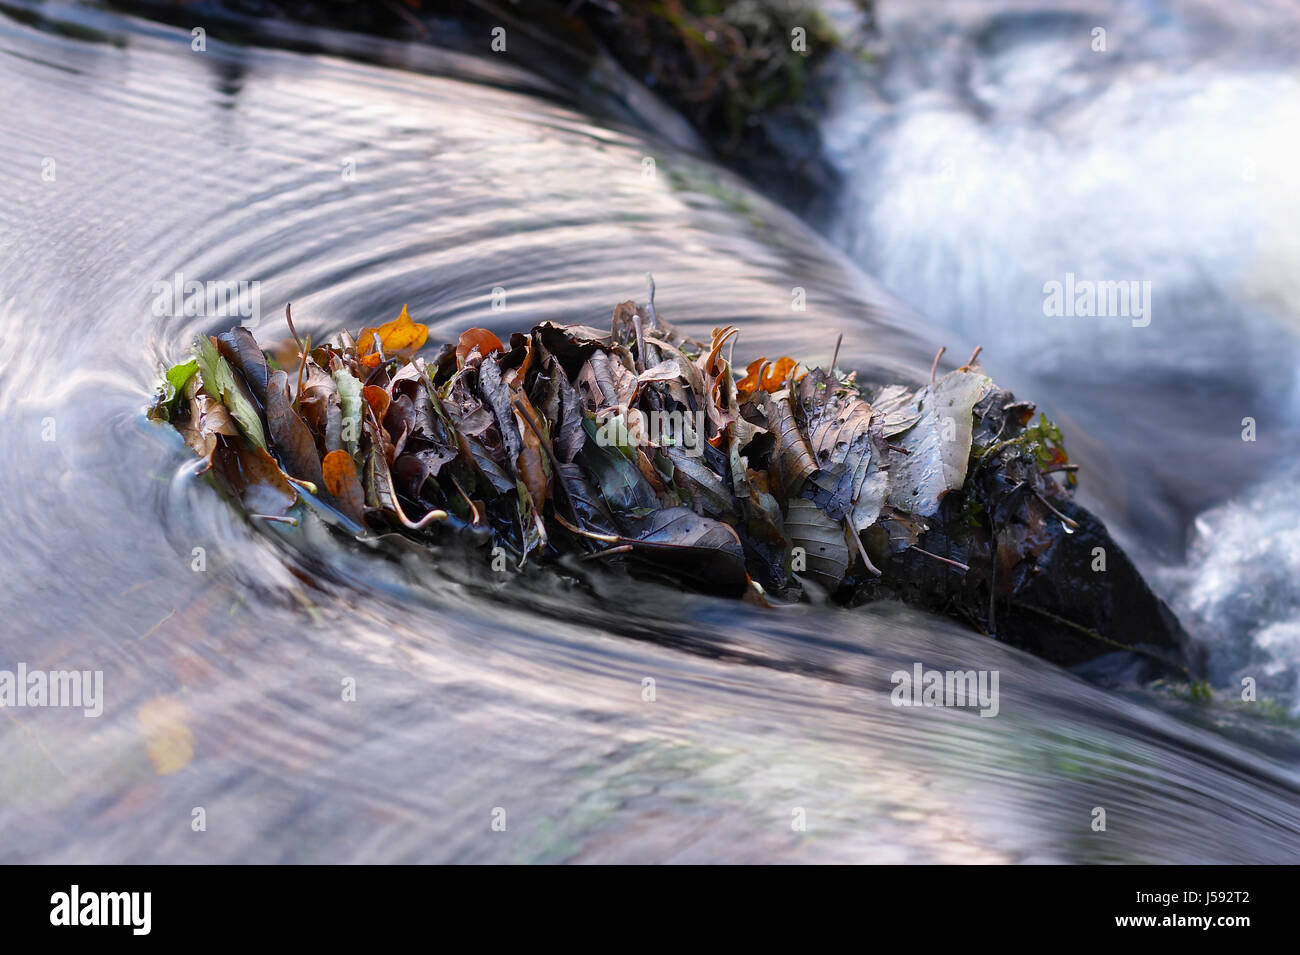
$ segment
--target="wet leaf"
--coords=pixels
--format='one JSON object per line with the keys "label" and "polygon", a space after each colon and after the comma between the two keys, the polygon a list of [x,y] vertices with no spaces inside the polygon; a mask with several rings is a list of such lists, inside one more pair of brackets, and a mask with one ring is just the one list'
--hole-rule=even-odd
{"label": "wet leaf", "polygon": [[669,446],[663,450],[674,466],[673,483],[687,493],[695,512],[714,517],[722,517],[735,514],[735,500],[723,477],[712,470],[699,455],[679,446]]}
{"label": "wet leaf", "polygon": [[514,392],[515,405],[514,416],[521,438],[521,450],[515,462],[515,471],[527,490],[534,508],[541,510],[549,496],[549,465],[543,446],[543,440],[529,424],[529,420],[540,430],[547,441],[544,424],[522,390]]}
{"label": "wet leaf", "polygon": [[557,485],[562,489],[569,515],[580,529],[607,535],[616,535],[616,530],[613,520],[601,500],[599,494],[592,485],[582,467],[575,463],[561,463],[555,476]]}
{"label": "wet leaf", "polygon": [[332,503],[344,514],[358,524],[363,524],[364,506],[364,494],[354,461],[348,453],[342,450],[335,450],[326,455],[322,461],[323,485]]}
{"label": "wet leaf", "polygon": [[196,375],[198,370],[197,361],[193,358],[172,366],[165,373],[160,398],[150,410],[149,417],[156,420],[170,420],[175,413],[178,404],[190,380]]}
{"label": "wet leaf", "polygon": [[189,381],[198,371],[197,359],[192,358],[172,366],[166,373],[166,379],[177,394],[183,393],[185,388]]}
{"label": "wet leaf", "polygon": [[802,548],[806,566],[803,574],[828,591],[833,592],[842,581],[850,565],[850,554],[842,525],[832,519],[810,500],[796,499],[787,502],[784,527],[792,548]]}
{"label": "wet leaf", "polygon": [[594,485],[600,493],[606,506],[615,514],[655,509],[658,505],[658,500],[653,489],[633,463],[615,447],[602,447],[596,440],[596,424],[589,419],[583,419],[588,438],[578,459],[592,476]]}
{"label": "wet leaf", "polygon": [[675,575],[707,585],[711,589],[737,594],[747,589],[748,581],[743,548],[734,530],[726,524],[700,515],[685,507],[671,507],[657,510],[632,525],[628,539],[636,541],[635,556],[670,567]]}
{"label": "wet leaf", "polygon": [[612,412],[628,407],[637,392],[638,384],[636,377],[623,363],[603,350],[595,350],[578,374],[578,385],[589,408],[597,413]]}
{"label": "wet leaf", "polygon": [[947,493],[964,485],[971,450],[972,410],[993,383],[980,373],[956,370],[946,374],[935,383],[917,393],[916,404],[921,414],[915,424],[897,442],[910,453],[896,456],[890,463],[890,489],[888,501],[894,507],[926,518],[937,513],[940,499]]}
{"label": "wet leaf", "polygon": [[210,463],[218,444],[218,435],[238,438],[240,433],[233,419],[223,404],[203,391],[199,376],[195,373],[184,386],[190,410],[188,422],[180,426],[182,436],[189,447],[201,458]]}
{"label": "wet leaf", "polygon": [[371,450],[366,459],[365,480],[365,498],[367,506],[389,514],[404,526],[413,530],[419,530],[436,521],[447,519],[447,514],[439,509],[431,509],[418,520],[413,520],[406,515],[398,497],[389,465],[377,440],[380,429],[368,421],[366,426],[372,441]]}
{"label": "wet leaf", "polygon": [[808,439],[800,428],[787,397],[782,393],[769,397],[766,403],[768,432],[776,439],[772,455],[774,472],[778,480],[778,492],[784,496],[795,496],[800,492],[806,480],[818,467],[817,460],[808,444]]}
{"label": "wet leaf", "polygon": [[319,489],[322,482],[321,462],[314,438],[306,423],[293,409],[289,396],[288,378],[284,371],[276,371],[270,377],[266,390],[266,409],[268,430],[275,448],[290,475],[304,481],[308,481]]}
{"label": "wet leaf", "polygon": [[194,353],[205,392],[222,402],[230,412],[244,434],[252,444],[264,451],[267,446],[260,416],[236,380],[230,365],[207,336],[200,336],[196,342]]}
{"label": "wet leaf", "polygon": [[362,397],[374,412],[376,419],[382,422],[387,414],[392,398],[384,388],[373,385],[365,385],[362,390]]}
{"label": "wet leaf", "polygon": [[236,442],[230,442],[219,445],[215,460],[219,462],[221,472],[239,496],[246,509],[253,514],[279,516],[287,512],[296,500],[297,494],[278,464],[265,449]]}
{"label": "wet leaf", "polygon": [[871,404],[880,423],[882,432],[885,437],[892,437],[914,426],[921,416],[921,411],[917,405],[917,395],[912,391],[900,385],[891,385],[881,389]]}
{"label": "wet leaf", "polygon": [[344,448],[353,456],[357,453],[362,427],[362,415],[364,402],[361,382],[345,369],[340,367],[333,373],[340,404],[340,440]]}
{"label": "wet leaf", "polygon": [[264,355],[250,331],[242,326],[237,326],[216,337],[219,351],[241,375],[258,401],[265,404],[270,372]]}
{"label": "wet leaf", "polygon": [[680,362],[674,357],[661,362],[637,375],[637,381],[642,384],[654,382],[670,381],[683,377],[683,371]]}
{"label": "wet leaf", "polygon": [[791,374],[797,367],[797,361],[788,357],[781,357],[773,363],[764,358],[756,359],[747,366],[747,374],[736,386],[737,397],[742,401],[747,400],[757,391],[775,392],[783,388]]}
{"label": "wet leaf", "polygon": [[482,399],[490,409],[505,448],[505,461],[511,469],[515,468],[523,446],[518,424],[515,420],[512,404],[512,395],[510,387],[503,379],[499,366],[495,359],[487,359],[479,367],[479,389]]}
{"label": "wet leaf", "polygon": [[553,447],[557,459],[563,463],[571,463],[585,441],[585,431],[583,427],[583,410],[577,393],[556,361],[551,359],[545,373],[540,375],[534,389],[534,404],[550,423]]}
{"label": "wet leaf", "polygon": [[855,390],[845,390],[816,401],[808,411],[806,425],[811,450],[818,466],[818,472],[813,479],[820,491],[813,497],[835,521],[851,515],[856,530],[863,531],[876,521],[889,490],[889,476],[885,466],[885,448],[870,426],[876,417],[872,408]]}

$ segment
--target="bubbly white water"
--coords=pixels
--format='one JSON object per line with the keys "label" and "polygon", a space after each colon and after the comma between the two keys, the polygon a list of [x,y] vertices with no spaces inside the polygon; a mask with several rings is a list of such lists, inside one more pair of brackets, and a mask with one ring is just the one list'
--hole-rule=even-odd
{"label": "bubbly white water", "polygon": [[1244,679],[1255,679],[1260,693],[1272,694],[1289,702],[1293,712],[1300,712],[1300,504],[1297,500],[1300,475],[1293,469],[1264,482],[1233,500],[1198,517],[1187,567],[1169,570],[1166,575],[1176,594],[1175,606],[1185,618],[1199,623],[1206,634],[1215,635],[1211,677],[1215,683],[1239,689]]}
{"label": "bubbly white water", "polygon": [[[1170,563],[1180,610],[1212,647],[1215,679],[1235,683],[1251,673],[1294,707],[1300,671],[1296,608],[1300,603],[1300,482],[1293,467],[1300,450],[1300,183],[1293,166],[1300,151],[1300,15],[1292,3],[1082,3],[1039,5],[1009,0],[920,5],[884,0],[876,8],[883,35],[878,62],[845,67],[824,129],[845,178],[845,194],[826,217],[829,234],[894,293],[940,324],[984,345],[984,365],[1068,421],[1066,446],[1081,452],[1083,491],[1152,567]],[[1044,315],[1045,285],[1069,274],[1080,280],[1150,282],[1149,323],[1139,327],[1127,316]],[[1247,417],[1255,422],[1255,441],[1242,440]],[[1180,561],[1184,542],[1193,544],[1187,566]]]}

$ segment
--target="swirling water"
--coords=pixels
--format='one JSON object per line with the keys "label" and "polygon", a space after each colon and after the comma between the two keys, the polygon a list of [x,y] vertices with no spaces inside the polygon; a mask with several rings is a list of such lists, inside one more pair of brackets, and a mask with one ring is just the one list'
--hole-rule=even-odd
{"label": "swirling water", "polygon": [[[15,861],[1292,861],[1300,834],[1300,763],[1291,733],[1226,708],[1197,708],[1147,690],[1106,690],[945,620],[886,604],[853,612],[812,605],[769,611],[576,567],[566,579],[532,569],[499,580],[475,554],[423,552],[390,540],[354,545],[312,521],[296,529],[250,522],[198,479],[188,450],[142,415],[160,368],[228,318],[155,314],[156,282],[185,280],[259,282],[261,337],[283,334],[282,307],[291,300],[299,330],[319,335],[409,307],[442,340],[475,323],[505,331],[548,318],[597,324],[655,274],[659,309],[692,332],[733,321],[745,329],[737,359],[769,351],[825,358],[842,330],[842,362],[883,378],[919,379],[938,344],[968,351],[960,330],[931,327],[811,231],[728,174],[641,131],[583,114],[517,64],[488,65],[366,41],[367,64],[349,56],[345,37],[325,54],[222,44],[193,52],[188,32],[80,7],[0,4],[0,513],[6,530],[0,568],[0,667],[103,670],[104,712],[6,707],[0,725],[0,860]],[[889,673],[913,665],[999,671],[1000,715],[891,706]],[[808,311],[791,313],[792,287],[808,289]],[[1090,827],[1095,806],[1107,808],[1107,832]],[[496,287],[506,290],[505,311],[489,306]]]}

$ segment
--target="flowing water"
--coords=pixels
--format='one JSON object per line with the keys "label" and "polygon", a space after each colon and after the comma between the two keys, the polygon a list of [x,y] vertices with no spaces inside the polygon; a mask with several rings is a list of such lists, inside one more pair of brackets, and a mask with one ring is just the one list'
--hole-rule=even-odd
{"label": "flowing water", "polygon": [[[980,0],[966,4],[879,3],[880,58],[844,70],[825,127],[829,149],[845,176],[845,186],[821,218],[831,237],[893,292],[937,323],[982,342],[986,368],[1059,418],[1085,461],[1084,495],[1163,581],[1166,593],[1214,650],[1211,674],[1222,685],[1250,676],[1300,710],[1300,389],[1300,182],[1292,170],[1300,141],[1300,14],[1290,2],[1089,2],[1042,6],[1018,0]],[[1045,315],[1045,285],[1069,274],[1080,280],[1150,282],[1147,315],[1101,317]],[[1255,441],[1242,440],[1246,417],[1254,420]]]}
{"label": "flowing water", "polygon": [[[521,66],[332,35],[316,52],[209,42],[196,53],[188,32],[76,6],[0,3],[0,512],[0,669],[102,670],[103,715],[62,708],[4,708],[0,725],[0,861],[1294,861],[1300,836],[1300,752],[1293,728],[1231,703],[1194,704],[1162,690],[1097,686],[943,619],[886,604],[853,611],[810,605],[774,610],[689,594],[578,566],[565,578],[532,569],[499,577],[478,554],[425,552],[393,540],[352,543],[311,520],[298,529],[249,521],[205,484],[179,437],[143,418],[159,369],[230,318],[159,313],[156,282],[257,282],[258,337],[283,335],[282,307],[292,300],[298,330],[319,336],[409,308],[441,340],[472,324],[508,331],[548,319],[604,324],[617,301],[644,297],[644,273],[654,273],[659,311],[694,334],[731,321],[745,328],[737,359],[782,352],[825,361],[842,331],[841,363],[878,378],[921,380],[939,343],[962,356],[981,338],[992,370],[1046,405],[1080,399],[1075,438],[1091,502],[1136,546],[1162,519],[1162,487],[1142,493],[1141,455],[1111,454],[1099,371],[1086,395],[1028,375],[1029,340],[963,324],[888,266],[880,274],[944,323],[929,325],[827,242],[730,175],[639,130],[586,114]],[[999,712],[891,706],[891,672],[923,666],[999,672]],[[1220,643],[1245,640],[1234,607],[1198,591],[1198,568],[1248,558],[1249,542],[1209,530],[1235,519],[1215,513],[1201,521],[1215,542],[1178,571]],[[1238,371],[1260,388],[1279,386],[1280,344]],[[842,222],[830,234],[859,260],[865,256]],[[1166,406],[1169,448],[1191,454]],[[997,232],[972,242],[996,262]],[[791,312],[792,288],[807,289],[807,312]],[[1093,808],[1106,809],[1107,831],[1092,830]]]}

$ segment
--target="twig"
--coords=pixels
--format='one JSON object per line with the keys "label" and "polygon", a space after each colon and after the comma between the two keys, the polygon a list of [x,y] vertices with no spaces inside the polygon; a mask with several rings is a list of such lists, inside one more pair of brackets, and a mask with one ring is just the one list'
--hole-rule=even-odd
{"label": "twig", "polygon": [[299,347],[300,351],[303,350],[303,342],[296,331],[291,316],[291,303],[286,303],[286,320],[290,329],[291,333]]}
{"label": "twig", "polygon": [[657,326],[658,322],[654,303],[655,293],[655,284],[652,273],[647,272],[646,277],[648,285],[648,293],[649,299],[647,309],[650,316]]}
{"label": "twig", "polygon": [[844,518],[844,524],[847,531],[854,541],[867,570],[877,577],[882,576],[882,572],[872,563],[858,534],[850,524],[848,518]]}
{"label": "twig", "polygon": [[942,346],[938,351],[932,363],[931,373],[930,377],[931,383],[934,383],[939,361],[946,351],[946,346]]}
{"label": "twig", "polygon": [[284,516],[252,513],[248,516],[274,523],[282,523],[297,527],[300,522],[295,518]]}
{"label": "twig", "polygon": [[480,522],[481,518],[477,507],[457,480],[454,475],[449,475],[450,479],[470,509],[472,520],[472,525],[477,526]]}
{"label": "twig", "polygon": [[1033,490],[1035,497],[1064,523],[1065,525],[1073,530],[1077,530],[1080,526],[1078,522],[1067,516],[1057,509],[1049,502],[1036,490]]}
{"label": "twig", "polygon": [[646,367],[643,332],[640,316],[634,312],[632,318],[637,348],[637,353],[634,359],[634,371],[639,375]]}
{"label": "twig", "polygon": [[997,631],[995,614],[996,596],[996,578],[998,542],[998,533],[993,513],[989,513],[991,553],[992,558],[989,565],[989,591],[988,627],[990,633],[996,635]]}
{"label": "twig", "polygon": [[303,489],[314,495],[320,494],[315,484],[309,481],[298,479],[291,476],[286,473],[285,476],[290,483]]}
{"label": "twig", "polygon": [[623,539],[615,535],[607,535],[589,531],[571,524],[561,516],[558,512],[554,512],[555,519],[572,532],[588,538],[606,543],[618,543]]}
{"label": "twig", "polygon": [[968,565],[934,554],[919,547],[914,544],[910,548],[922,554],[966,572],[969,572],[970,568]]}
{"label": "twig", "polygon": [[838,379],[836,375],[835,368],[842,341],[843,335],[841,332],[837,338],[831,361],[825,393],[823,396],[821,406],[823,410],[828,405],[831,398],[831,381],[838,385]]}
{"label": "twig", "polygon": [[306,343],[307,348],[300,348],[300,361],[294,395],[293,408],[295,412],[299,411],[301,406],[301,395],[302,391],[303,377],[310,347],[310,335]]}
{"label": "twig", "polygon": [[1122,642],[1105,636],[1093,629],[1034,605],[1011,599],[1009,603],[1013,606],[1039,615],[1107,645],[1135,653],[1174,667],[1183,673],[1187,673],[1187,667],[1163,656],[1138,646],[1126,644]]}
{"label": "twig", "polygon": [[633,550],[633,546],[624,544],[616,547],[605,549],[584,555],[579,559],[585,561],[630,552]]}

